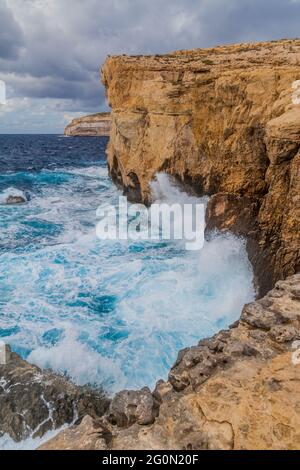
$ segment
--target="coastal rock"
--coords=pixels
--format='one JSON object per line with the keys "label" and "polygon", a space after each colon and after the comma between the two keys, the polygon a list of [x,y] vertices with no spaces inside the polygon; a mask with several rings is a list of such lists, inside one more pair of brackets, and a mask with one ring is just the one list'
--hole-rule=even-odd
{"label": "coastal rock", "polygon": [[58,449],[71,450],[75,449],[78,450],[106,450],[106,442],[103,436],[102,428],[99,429],[94,419],[88,415],[84,417],[79,425],[72,426],[56,436],[50,441],[39,447],[39,450],[54,450]]}
{"label": "coastal rock", "polygon": [[26,199],[21,196],[12,196],[12,195],[7,197],[6,202],[7,205],[22,204],[26,202]]}
{"label": "coastal rock", "polygon": [[230,193],[219,193],[209,197],[206,213],[206,232],[209,236],[209,233],[216,229],[220,231],[229,231],[229,230],[238,235],[247,236],[257,228],[256,217],[258,207],[257,200],[253,200],[249,198]]}
{"label": "coastal rock", "polygon": [[[166,382],[159,381],[153,393],[154,422],[146,425],[138,424],[137,415],[128,419],[126,392],[120,399],[120,415],[115,421],[107,412],[101,419],[92,421],[90,431],[96,429],[106,450],[123,450],[280,449],[300,449],[300,369],[298,343],[300,336],[300,274],[296,274],[300,269],[300,139],[299,70],[300,40],[286,40],[264,43],[236,45],[203,50],[180,51],[161,56],[109,56],[102,69],[102,78],[112,110],[112,127],[108,152],[108,162],[112,179],[134,200],[149,202],[151,198],[149,184],[158,172],[166,172],[193,189],[198,195],[210,195],[207,211],[207,236],[213,229],[228,230],[247,237],[247,247],[262,298],[245,306],[238,322],[216,335],[180,352]],[[64,437],[68,431],[64,431],[42,448],[64,448]],[[87,439],[86,431],[82,429],[81,440]],[[69,432],[79,432],[79,426]]]}
{"label": "coastal rock", "polygon": [[118,393],[116,395],[111,402],[108,413],[108,419],[111,424],[121,427],[128,427],[136,422],[141,425],[152,424],[155,418],[154,400],[149,388],[146,387],[139,391],[131,391],[125,390]]}
{"label": "coastal rock", "polygon": [[266,362],[255,359],[249,359],[244,362],[237,361],[231,368],[221,370],[202,385],[197,392],[189,391],[173,394],[173,398],[163,402],[160,408],[159,416],[153,425],[142,429],[135,425],[127,430],[121,430],[116,434],[108,447],[112,449],[175,450],[233,450],[300,449],[299,432],[299,396],[300,389],[298,380],[300,368],[291,364],[291,353],[284,353]]}
{"label": "coastal rock", "polygon": [[7,433],[13,440],[18,441],[30,437],[42,437],[47,431],[56,429],[67,423],[71,423],[80,419],[87,414],[99,417],[104,413],[108,406],[108,400],[101,391],[97,392],[85,387],[76,386],[65,378],[48,370],[43,370],[22,360],[18,355],[10,351],[7,345],[6,358],[6,364],[0,364],[0,436]]}
{"label": "coastal rock", "polygon": [[85,116],[79,118],[73,119],[69,125],[65,129],[64,134],[67,136],[109,136],[111,127],[111,118],[110,113],[99,113],[91,115]]}
{"label": "coastal rock", "polygon": [[208,230],[219,228],[247,236],[247,249],[253,266],[260,295],[264,295],[274,286],[275,282],[299,271],[300,264],[300,104],[297,98],[300,92],[299,71],[300,39],[226,46],[209,49],[197,49],[153,56],[109,56],[102,69],[102,82],[106,85],[108,101],[112,109],[112,130],[107,154],[110,172],[114,180],[131,198],[148,202],[150,198],[149,184],[158,172],[166,172],[192,187],[200,195],[213,196],[208,204],[207,220]]}
{"label": "coastal rock", "polygon": [[5,202],[7,204],[24,204],[26,201],[26,199],[21,196],[8,196],[8,197]]}
{"label": "coastal rock", "polygon": [[[44,445],[41,449],[80,449],[88,439],[97,439],[98,446],[106,450],[185,450],[218,449],[222,450],[269,449],[300,449],[300,384],[299,379],[300,363],[293,361],[294,340],[300,338],[300,303],[298,295],[300,287],[300,274],[278,283],[266,297],[245,307],[241,320],[227,330],[222,331],[210,339],[201,340],[198,345],[180,352],[167,382],[159,381],[153,394],[153,399],[157,405],[156,416],[153,423],[138,424],[135,414],[133,420],[128,419],[127,405],[136,407],[145,393],[147,404],[151,402],[148,391],[134,392],[121,392],[116,398],[116,402],[100,420],[89,421],[89,428],[75,426],[61,433]],[[116,409],[122,418],[112,425],[110,418],[112,408]],[[255,311],[263,320],[258,323]],[[70,436],[76,437],[72,443]]]}
{"label": "coastal rock", "polygon": [[30,195],[18,189],[13,187],[10,187],[6,189],[0,194],[0,204],[8,205],[23,204],[30,200]]}

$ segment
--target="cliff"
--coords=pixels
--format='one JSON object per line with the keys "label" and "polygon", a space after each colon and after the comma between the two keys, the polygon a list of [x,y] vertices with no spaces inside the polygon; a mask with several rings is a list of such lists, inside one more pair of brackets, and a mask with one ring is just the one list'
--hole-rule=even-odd
{"label": "cliff", "polygon": [[68,136],[109,136],[111,127],[111,118],[110,113],[99,113],[91,115],[84,116],[80,118],[73,119],[69,125],[65,129],[64,134]]}
{"label": "cliff", "polygon": [[180,51],[165,56],[109,57],[103,67],[102,76],[112,110],[112,126],[108,151],[108,163],[112,177],[130,198],[148,202],[150,198],[149,184],[157,172],[165,171],[201,195],[211,195],[207,210],[207,237],[213,229],[229,230],[247,237],[249,255],[253,264],[261,294],[269,290],[262,298],[245,306],[238,322],[209,339],[201,340],[197,345],[180,351],[166,381],[159,381],[153,392],[146,388],[139,391],[121,391],[112,400],[103,416],[85,416],[81,423],[66,430],[44,445],[41,449],[180,449],[299,449],[300,367],[300,274],[295,274],[300,266],[300,40],[223,47],[205,50]]}
{"label": "cliff", "polygon": [[123,186],[129,198],[149,201],[149,183],[157,172],[163,171],[173,175],[202,195],[212,195],[207,212],[207,231],[217,228],[247,236],[249,256],[252,262],[261,296],[273,287],[276,281],[300,270],[300,56],[300,40],[285,40],[276,42],[237,45],[201,50],[180,51],[161,56],[109,56],[102,69],[102,80],[107,90],[108,101],[112,109],[112,127],[108,152],[108,161],[111,174],[117,184]]}

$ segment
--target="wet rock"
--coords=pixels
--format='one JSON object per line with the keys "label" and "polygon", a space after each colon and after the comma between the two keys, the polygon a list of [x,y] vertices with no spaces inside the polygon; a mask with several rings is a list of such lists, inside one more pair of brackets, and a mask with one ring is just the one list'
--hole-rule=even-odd
{"label": "wet rock", "polygon": [[153,423],[155,416],[155,407],[154,400],[149,388],[146,387],[139,391],[133,391],[125,390],[116,394],[110,405],[107,417],[111,424],[121,427],[127,427],[135,423],[142,425],[147,425]]}
{"label": "wet rock", "polygon": [[9,196],[8,196],[5,202],[7,205],[22,204],[26,203],[26,198],[21,196],[15,196],[11,195]]}
{"label": "wet rock", "polygon": [[1,204],[8,205],[12,205],[23,204],[30,200],[30,195],[28,191],[23,191],[14,187],[10,187],[1,192],[0,197],[0,206]]}
{"label": "wet rock", "polygon": [[255,229],[258,211],[259,206],[257,200],[253,200],[246,197],[242,197],[231,193],[218,193],[209,199],[206,212],[206,233],[216,229],[223,231],[232,231],[238,235],[246,236]]}
{"label": "wet rock", "polygon": [[0,364],[0,435],[7,434],[15,441],[19,441],[28,437],[40,437],[50,430],[56,429],[67,423],[82,419],[84,415],[89,414],[93,416],[102,416],[108,406],[108,401],[102,391],[95,391],[88,388],[76,386],[65,378],[50,371],[41,369],[26,362],[8,348],[6,358],[6,364]]}

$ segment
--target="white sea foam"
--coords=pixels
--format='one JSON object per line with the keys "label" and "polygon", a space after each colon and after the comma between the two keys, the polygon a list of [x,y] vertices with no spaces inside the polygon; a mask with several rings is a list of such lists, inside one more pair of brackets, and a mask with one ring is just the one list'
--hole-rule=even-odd
{"label": "white sea foam", "polygon": [[[252,272],[243,241],[231,235],[217,235],[197,253],[186,252],[178,242],[156,243],[152,242],[100,241],[95,236],[96,210],[99,203],[113,203],[119,194],[108,179],[107,169],[91,168],[58,170],[39,175],[36,184],[38,189],[29,206],[23,206],[13,222],[9,213],[6,238],[18,244],[25,220],[30,243],[34,243],[33,248],[25,246],[18,254],[13,251],[0,254],[0,278],[2,282],[0,305],[1,328],[9,333],[3,339],[36,364],[66,373],[78,383],[97,383],[112,392],[125,388],[134,388],[148,385],[152,387],[157,379],[167,377],[168,370],[176,358],[179,349],[194,344],[202,337],[209,336],[237,319],[244,303],[253,300]],[[190,202],[192,197],[179,190],[165,175],[159,175],[153,186],[156,199],[172,202]],[[52,174],[55,182],[45,184]],[[52,339],[52,330],[59,330],[61,334],[55,333]],[[32,239],[31,230],[39,235]]]}
{"label": "white sea foam", "polygon": [[13,187],[9,187],[2,192],[0,194],[0,204],[6,204],[9,197],[20,197],[24,199],[25,201],[27,200],[27,196],[23,191]]}
{"label": "white sea foam", "polygon": [[10,436],[6,434],[0,438],[0,450],[35,450],[43,444],[57,435],[58,433],[67,428],[67,426],[64,426],[59,429],[47,432],[44,436],[40,438],[36,438],[30,437],[24,440],[19,442],[15,442]]}
{"label": "white sea foam", "polygon": [[170,203],[178,202],[182,204],[187,203],[197,203],[202,202],[206,204],[208,199],[209,198],[205,197],[200,198],[186,193],[174,179],[165,173],[158,173],[155,178],[153,182],[150,184],[151,188],[152,196],[155,201],[164,201]]}
{"label": "white sea foam", "polygon": [[68,375],[74,382],[82,384],[99,384],[99,377],[105,383],[111,384],[117,381],[120,386],[125,385],[125,378],[121,370],[116,362],[109,358],[105,358],[89,348],[86,344],[81,343],[78,339],[81,333],[69,323],[63,323],[56,325],[64,328],[64,337],[60,343],[52,348],[39,346],[28,357],[28,361],[40,365],[45,368],[50,368],[60,373]]}

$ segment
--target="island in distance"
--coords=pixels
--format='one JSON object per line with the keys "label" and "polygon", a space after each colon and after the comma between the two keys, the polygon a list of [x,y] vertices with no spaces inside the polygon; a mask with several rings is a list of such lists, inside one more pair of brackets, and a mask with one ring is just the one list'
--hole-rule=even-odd
{"label": "island in distance", "polygon": [[88,115],[73,119],[69,125],[65,129],[64,134],[67,136],[109,136],[111,127],[111,117],[110,113],[95,113],[97,114]]}

